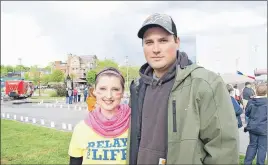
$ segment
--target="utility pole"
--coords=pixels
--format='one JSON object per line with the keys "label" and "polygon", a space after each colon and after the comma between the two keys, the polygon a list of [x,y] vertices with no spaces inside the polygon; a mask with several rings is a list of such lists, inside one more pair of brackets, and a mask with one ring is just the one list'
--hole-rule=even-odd
{"label": "utility pole", "polygon": [[19,58],[18,57],[20,69],[20,79],[22,79],[22,71],[21,60],[23,59]]}

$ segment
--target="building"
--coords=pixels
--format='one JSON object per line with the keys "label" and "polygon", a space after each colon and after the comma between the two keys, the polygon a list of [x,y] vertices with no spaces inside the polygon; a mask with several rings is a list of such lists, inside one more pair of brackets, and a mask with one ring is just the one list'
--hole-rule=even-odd
{"label": "building", "polygon": [[64,72],[66,76],[69,74],[71,78],[72,78],[74,83],[74,87],[77,87],[82,84],[86,84],[87,83],[86,78],[86,73],[90,70],[95,68],[96,67],[97,57],[96,55],[85,55],[77,56],[79,55],[68,54],[67,57],[67,61],[65,62],[60,61],[56,61],[53,63],[54,69],[58,69]]}
{"label": "building", "polygon": [[65,63],[61,61],[55,61],[53,64],[54,69],[60,70],[67,75],[67,63]]}

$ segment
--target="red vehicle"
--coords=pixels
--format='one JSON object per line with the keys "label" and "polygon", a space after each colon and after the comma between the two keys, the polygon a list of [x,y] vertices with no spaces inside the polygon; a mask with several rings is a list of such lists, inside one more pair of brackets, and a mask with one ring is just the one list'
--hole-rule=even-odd
{"label": "red vehicle", "polygon": [[21,80],[9,80],[5,81],[5,91],[6,95],[7,95],[12,98],[16,99],[23,98],[31,97],[33,93],[34,89],[33,83],[29,81]]}

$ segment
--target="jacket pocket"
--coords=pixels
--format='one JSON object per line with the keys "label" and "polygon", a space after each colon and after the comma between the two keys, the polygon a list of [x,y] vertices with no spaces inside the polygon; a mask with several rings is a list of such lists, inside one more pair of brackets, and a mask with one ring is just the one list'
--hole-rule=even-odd
{"label": "jacket pocket", "polygon": [[177,132],[177,127],[176,114],[176,101],[175,98],[172,102],[172,106],[173,116],[173,132]]}

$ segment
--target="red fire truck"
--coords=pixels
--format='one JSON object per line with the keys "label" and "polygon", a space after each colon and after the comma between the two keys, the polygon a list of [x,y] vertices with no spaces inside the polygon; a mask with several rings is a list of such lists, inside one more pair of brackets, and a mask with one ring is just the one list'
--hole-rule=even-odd
{"label": "red fire truck", "polygon": [[14,99],[19,99],[24,98],[31,97],[34,91],[34,86],[32,82],[31,81],[19,80],[9,80],[5,81],[5,94]]}

